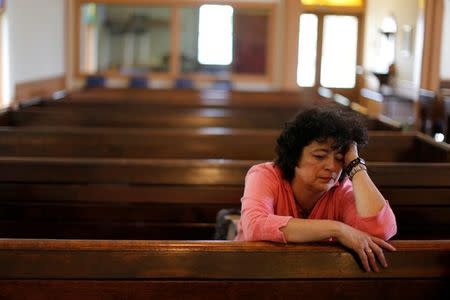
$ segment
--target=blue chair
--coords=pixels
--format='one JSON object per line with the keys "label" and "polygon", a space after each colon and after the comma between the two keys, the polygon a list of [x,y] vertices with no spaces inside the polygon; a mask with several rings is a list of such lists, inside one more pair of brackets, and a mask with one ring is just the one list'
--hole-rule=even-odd
{"label": "blue chair", "polygon": [[141,88],[143,89],[148,88],[149,84],[148,79],[147,77],[140,76],[142,77],[131,77],[129,80],[129,87],[132,88]]}
{"label": "blue chair", "polygon": [[175,84],[174,84],[176,89],[192,89],[193,87],[193,80],[185,78],[178,78],[175,80]]}
{"label": "blue chair", "polygon": [[231,90],[232,88],[232,82],[229,80],[218,80],[214,82],[212,87],[213,89],[224,90]]}
{"label": "blue chair", "polygon": [[106,86],[106,80],[104,76],[98,75],[91,75],[86,78],[86,83],[85,88],[89,89],[90,88],[102,88]]}

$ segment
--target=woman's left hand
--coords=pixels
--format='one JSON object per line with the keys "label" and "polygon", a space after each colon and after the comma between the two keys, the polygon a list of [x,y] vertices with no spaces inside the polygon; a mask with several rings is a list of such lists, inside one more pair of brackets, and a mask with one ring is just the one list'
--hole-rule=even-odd
{"label": "woman's left hand", "polygon": [[378,273],[380,270],[376,262],[380,262],[383,267],[387,268],[387,263],[383,252],[383,248],[392,251],[397,250],[392,245],[381,239],[370,235],[364,232],[354,228],[341,222],[340,233],[336,236],[339,242],[355,252],[359,257],[365,270],[369,272],[373,270]]}

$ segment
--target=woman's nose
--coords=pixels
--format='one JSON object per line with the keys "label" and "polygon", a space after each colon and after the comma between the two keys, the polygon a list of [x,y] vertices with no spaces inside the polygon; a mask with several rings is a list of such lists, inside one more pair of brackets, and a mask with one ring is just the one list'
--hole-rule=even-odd
{"label": "woman's nose", "polygon": [[338,162],[333,158],[335,157],[331,157],[326,160],[326,164],[325,168],[328,170],[332,171],[336,171],[336,170],[338,167]]}

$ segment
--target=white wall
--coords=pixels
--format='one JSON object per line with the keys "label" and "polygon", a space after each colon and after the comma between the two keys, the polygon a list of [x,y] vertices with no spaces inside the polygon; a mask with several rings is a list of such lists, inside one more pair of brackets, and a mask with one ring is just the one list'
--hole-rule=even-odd
{"label": "white wall", "polygon": [[450,0],[444,0],[444,11],[443,30],[442,34],[441,55],[440,78],[443,80],[450,80]]}
{"label": "white wall", "polygon": [[364,65],[368,70],[372,70],[376,69],[376,65],[380,43],[381,34],[378,31],[381,25],[383,18],[392,14],[396,18],[398,31],[395,37],[396,41],[396,56],[395,61],[397,68],[397,75],[399,80],[411,81],[412,83],[414,70],[414,59],[415,55],[422,55],[414,49],[414,36],[412,41],[413,47],[411,55],[407,56],[403,55],[401,51],[401,47],[403,36],[402,28],[405,24],[413,27],[413,37],[417,28],[416,26],[419,13],[419,0],[366,0],[366,18],[364,52]]}
{"label": "white wall", "polygon": [[65,17],[64,4],[65,0],[42,0],[38,1],[22,0],[15,0],[13,1],[8,1],[7,16],[9,32],[10,74],[10,89],[13,95],[16,84],[31,81],[44,79],[61,76],[65,73],[64,35]]}

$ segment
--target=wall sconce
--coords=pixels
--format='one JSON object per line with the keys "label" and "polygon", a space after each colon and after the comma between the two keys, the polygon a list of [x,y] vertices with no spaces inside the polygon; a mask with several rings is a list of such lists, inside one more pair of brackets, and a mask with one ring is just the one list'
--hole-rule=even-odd
{"label": "wall sconce", "polygon": [[380,29],[379,27],[379,32],[385,35],[387,39],[391,39],[389,38],[397,33],[397,23],[395,17],[391,14],[383,19],[382,22]]}

